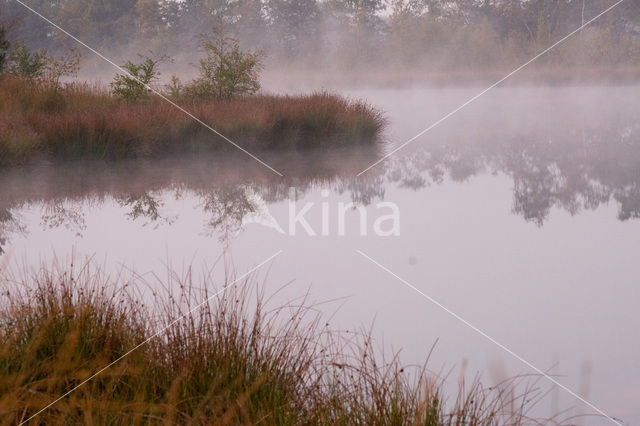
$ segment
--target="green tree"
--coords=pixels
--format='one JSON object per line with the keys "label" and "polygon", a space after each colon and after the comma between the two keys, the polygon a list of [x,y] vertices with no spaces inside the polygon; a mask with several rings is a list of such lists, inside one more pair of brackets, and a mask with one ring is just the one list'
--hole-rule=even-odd
{"label": "green tree", "polygon": [[142,60],[139,64],[128,61],[122,66],[129,74],[117,74],[110,84],[112,89],[113,94],[129,102],[133,102],[147,98],[151,92],[151,85],[158,80],[160,73],[157,69],[158,64],[169,58],[164,56],[155,59],[144,55],[139,55]]}
{"label": "green tree", "polygon": [[8,66],[8,73],[16,76],[20,78],[33,79],[38,79],[43,76],[47,65],[47,54],[46,50],[42,50],[33,52],[29,51],[24,43],[19,43],[14,46],[9,55]]}
{"label": "green tree", "polygon": [[203,39],[201,44],[207,56],[199,61],[200,76],[191,84],[189,89],[190,95],[197,97],[214,97],[220,99],[226,99],[245,94],[252,94],[260,90],[259,73],[262,67],[260,52],[244,52],[240,48],[237,40],[219,35],[214,40],[208,39]]}

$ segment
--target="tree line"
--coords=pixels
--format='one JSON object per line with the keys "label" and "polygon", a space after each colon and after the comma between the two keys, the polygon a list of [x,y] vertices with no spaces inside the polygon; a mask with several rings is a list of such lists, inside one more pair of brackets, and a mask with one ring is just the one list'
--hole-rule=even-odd
{"label": "tree line", "polygon": [[[199,34],[221,32],[239,41],[242,47],[266,52],[269,63],[298,64],[316,68],[372,66],[401,67],[413,66],[444,70],[488,68],[520,62],[539,52],[613,4],[615,0],[181,0],[30,0],[29,5],[90,45],[109,52],[142,51],[142,47],[173,54],[196,47]],[[593,23],[544,60],[547,64],[566,65],[637,65],[640,61],[640,2],[626,1]],[[14,0],[0,0],[1,16],[10,40],[21,40],[32,48],[69,48],[71,41]]]}

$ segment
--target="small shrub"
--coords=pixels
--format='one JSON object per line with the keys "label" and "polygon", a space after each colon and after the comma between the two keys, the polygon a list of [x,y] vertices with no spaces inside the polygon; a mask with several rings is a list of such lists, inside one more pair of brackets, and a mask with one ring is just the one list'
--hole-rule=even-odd
{"label": "small shrub", "polygon": [[219,35],[215,40],[203,38],[201,45],[207,56],[199,61],[200,76],[186,88],[187,94],[196,98],[214,97],[220,99],[230,99],[240,95],[256,93],[260,89],[259,78],[259,72],[262,67],[260,52],[243,52],[240,48],[237,40]]}
{"label": "small shrub", "polygon": [[[60,81],[62,77],[77,75],[79,68],[80,56],[73,48],[68,53],[57,58],[48,55],[46,50],[31,52],[23,43],[19,43],[9,52],[7,63],[7,73],[19,79],[31,80],[41,84],[48,88],[53,89],[54,95],[60,87]],[[2,28],[0,28],[0,72],[2,72],[9,43],[2,39]]]}
{"label": "small shrub", "polygon": [[68,53],[56,59],[52,56],[47,58],[45,67],[43,71],[42,78],[47,85],[57,90],[60,86],[60,79],[63,77],[71,76],[75,77],[79,70],[80,54],[73,49],[71,49]]}
{"label": "small shrub", "polygon": [[184,90],[184,86],[181,82],[179,78],[175,75],[172,75],[169,83],[165,87],[166,91],[166,95],[171,99],[176,100],[180,100],[183,96]]}
{"label": "small shrub", "polygon": [[133,102],[147,98],[151,91],[151,84],[158,80],[160,73],[157,69],[158,64],[169,58],[165,56],[155,59],[143,55],[139,55],[142,60],[139,64],[128,61],[122,66],[130,75],[119,74],[115,77],[111,84],[113,94],[129,102]]}

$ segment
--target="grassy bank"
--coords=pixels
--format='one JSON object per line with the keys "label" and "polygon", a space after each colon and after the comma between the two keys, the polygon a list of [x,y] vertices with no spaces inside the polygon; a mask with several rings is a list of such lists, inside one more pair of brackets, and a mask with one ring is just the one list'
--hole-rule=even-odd
{"label": "grassy bank", "polygon": [[[106,88],[77,83],[55,88],[34,82],[7,76],[0,79],[0,165],[21,164],[37,158],[113,158],[149,156],[169,152],[233,148],[230,144],[168,103],[156,97],[137,103],[128,103],[112,96]],[[202,100],[181,104],[191,113],[240,145],[249,150],[316,147],[327,145],[335,146],[363,143],[373,143],[384,127],[385,122],[380,112],[365,104],[327,93],[315,93],[310,95],[298,96],[259,95],[228,100]]]}
{"label": "grassy bank", "polygon": [[95,270],[85,267],[80,272],[44,270],[15,285],[4,279],[0,309],[0,424],[16,424],[25,420],[142,342],[149,341],[35,417],[36,424],[265,424],[470,425],[521,424],[527,421],[524,414],[536,399],[531,392],[518,393],[518,380],[509,380],[491,388],[484,388],[479,381],[460,389],[459,395],[447,398],[441,390],[442,379],[434,378],[425,368],[403,367],[395,357],[386,363],[375,350],[369,336],[331,331],[312,306],[297,303],[266,309],[258,286],[248,280],[212,299],[184,320],[174,322],[212,294],[185,284],[180,292],[159,294],[146,306],[124,281],[110,281]]}

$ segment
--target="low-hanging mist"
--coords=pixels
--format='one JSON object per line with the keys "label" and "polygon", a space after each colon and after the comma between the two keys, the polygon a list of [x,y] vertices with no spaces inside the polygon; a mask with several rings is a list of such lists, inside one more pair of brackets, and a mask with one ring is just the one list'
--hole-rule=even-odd
{"label": "low-hanging mist", "polygon": [[[435,84],[485,81],[499,78],[613,5],[614,0],[588,1],[571,0],[565,1],[389,0],[318,1],[314,0],[189,0],[181,1],[133,0],[111,3],[89,0],[29,1],[28,5],[119,63],[149,50],[175,57],[175,65],[167,67],[170,73],[187,75],[195,73],[190,65],[198,60],[198,40],[201,34],[221,32],[240,41],[243,47],[265,52],[267,73],[276,87],[283,70],[288,81],[313,82],[317,85],[337,85],[370,84],[399,85],[425,81]],[[640,61],[640,8],[633,0],[621,4],[540,59],[522,77],[525,81],[554,84],[578,81],[628,82],[637,80]],[[17,2],[3,0],[0,4],[0,20],[5,22],[10,40],[23,40],[31,47],[59,51],[74,46],[75,42],[48,25]],[[110,79],[113,72],[102,60],[87,52],[83,67],[88,77]]]}

